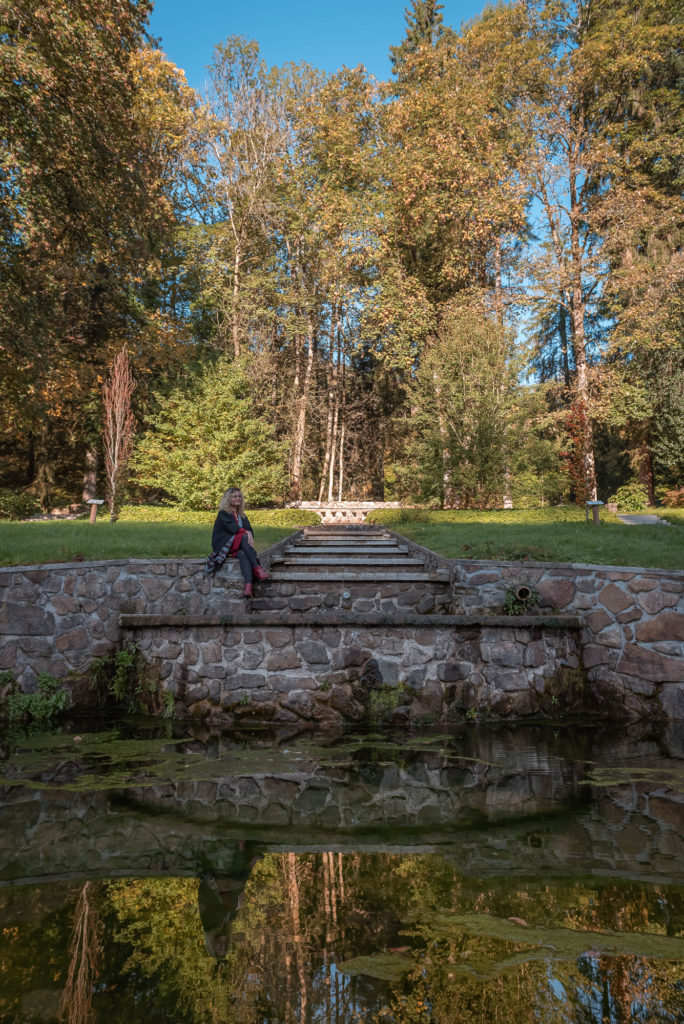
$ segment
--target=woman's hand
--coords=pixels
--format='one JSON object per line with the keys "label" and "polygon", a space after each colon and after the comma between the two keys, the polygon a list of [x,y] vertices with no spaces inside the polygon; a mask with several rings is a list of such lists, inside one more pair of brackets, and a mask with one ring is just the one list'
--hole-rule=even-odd
{"label": "woman's hand", "polygon": [[255,547],[253,534],[249,531],[247,533],[247,537],[248,543],[251,547]]}

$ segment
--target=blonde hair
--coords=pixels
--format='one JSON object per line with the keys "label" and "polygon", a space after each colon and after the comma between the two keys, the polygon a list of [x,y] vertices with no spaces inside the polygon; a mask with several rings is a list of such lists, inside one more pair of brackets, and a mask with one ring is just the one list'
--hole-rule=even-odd
{"label": "blonde hair", "polygon": [[[237,493],[241,493],[241,489],[237,487],[229,487],[224,493],[219,504],[219,511],[230,511],[230,499],[233,494]],[[241,496],[241,502],[238,511],[240,515],[245,515],[245,505],[244,496]]]}

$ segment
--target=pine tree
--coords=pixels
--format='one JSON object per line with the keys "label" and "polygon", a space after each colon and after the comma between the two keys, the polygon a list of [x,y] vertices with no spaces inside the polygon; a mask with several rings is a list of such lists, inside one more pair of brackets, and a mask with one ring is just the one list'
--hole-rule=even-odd
{"label": "pine tree", "polygon": [[434,46],[444,32],[442,15],[443,5],[433,0],[413,0],[411,8],[405,8],[405,18],[407,25],[406,35],[400,46],[390,46],[390,58],[392,65],[392,73],[400,79],[403,77],[402,73],[406,58],[415,53],[420,46],[425,45]]}

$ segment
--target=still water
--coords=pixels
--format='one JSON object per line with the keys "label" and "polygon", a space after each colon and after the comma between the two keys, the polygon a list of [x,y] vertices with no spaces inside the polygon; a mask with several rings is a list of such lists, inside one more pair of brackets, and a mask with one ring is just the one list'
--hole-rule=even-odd
{"label": "still water", "polygon": [[643,726],[606,731],[595,727],[473,726],[445,734],[348,736],[334,741],[273,734],[193,734],[123,723],[96,733],[74,724],[58,735],[9,735],[0,748],[0,1022],[239,1024],[595,1024],[684,1022],[684,729]]}

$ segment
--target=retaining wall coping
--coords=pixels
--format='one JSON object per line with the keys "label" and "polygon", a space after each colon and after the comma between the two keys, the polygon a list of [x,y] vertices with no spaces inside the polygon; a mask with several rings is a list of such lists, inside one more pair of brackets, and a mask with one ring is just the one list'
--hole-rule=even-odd
{"label": "retaining wall coping", "polygon": [[594,572],[625,572],[646,574],[667,577],[675,576],[684,578],[684,570],[658,568],[654,567],[622,566],[610,564],[599,564],[556,562],[512,561],[473,559],[449,559],[454,565],[478,567],[491,566],[510,568],[510,567],[520,567],[521,571],[527,568],[584,570]]}
{"label": "retaining wall coping", "polygon": [[[194,564],[200,567],[206,562],[206,558],[191,558],[167,556],[162,558],[137,558],[115,559],[96,561],[83,561],[59,563],[39,563],[27,565],[9,565],[0,567],[0,573],[11,573],[29,571],[63,570],[75,571],[106,567],[158,565],[167,564]],[[232,567],[233,563],[229,563],[228,568]],[[237,563],[234,564],[237,570]]]}
{"label": "retaining wall coping", "polygon": [[410,552],[417,554],[424,559],[426,566],[435,564],[440,565],[451,572],[453,565],[456,560],[447,558],[428,548],[394,531],[388,529],[385,531],[400,544],[406,544]]}
{"label": "retaining wall coping", "polygon": [[[639,573],[667,577],[675,576],[684,578],[684,570],[619,565],[557,562],[510,561],[477,559],[448,559],[408,540],[409,545],[416,550],[426,553],[446,565],[469,567],[500,567],[504,568],[517,567],[522,571],[526,569],[568,569],[598,572],[622,572]],[[42,570],[80,570],[99,567],[152,565],[185,563],[191,565],[202,566],[207,559],[167,556],[162,558],[132,558],[69,562],[45,563],[0,566],[0,573],[9,573]],[[259,552],[261,558],[281,545],[291,543],[293,534]],[[401,537],[403,543],[408,539]]]}
{"label": "retaining wall coping", "polygon": [[402,628],[430,628],[447,629],[456,627],[495,626],[513,629],[528,628],[539,628],[569,630],[578,630],[583,627],[580,617],[569,615],[524,615],[514,616],[479,614],[469,615],[445,615],[406,613],[372,613],[362,614],[333,612],[329,613],[322,612],[297,615],[277,612],[246,612],[237,614],[185,615],[124,613],[119,616],[119,625],[125,629],[140,629],[170,627],[281,627],[300,628],[304,626],[374,628],[379,627]]}

